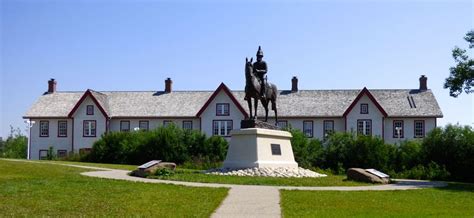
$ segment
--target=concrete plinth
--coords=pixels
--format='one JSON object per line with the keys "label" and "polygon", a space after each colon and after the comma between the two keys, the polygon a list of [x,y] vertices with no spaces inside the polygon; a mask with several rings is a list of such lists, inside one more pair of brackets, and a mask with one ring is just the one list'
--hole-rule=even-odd
{"label": "concrete plinth", "polygon": [[292,136],[289,132],[285,131],[255,128],[247,128],[249,129],[233,130],[231,133],[231,138],[226,158],[223,165],[223,168],[251,168],[256,167],[260,168],[264,167],[275,168],[283,167],[290,168],[296,168],[299,166],[295,161],[290,140]]}

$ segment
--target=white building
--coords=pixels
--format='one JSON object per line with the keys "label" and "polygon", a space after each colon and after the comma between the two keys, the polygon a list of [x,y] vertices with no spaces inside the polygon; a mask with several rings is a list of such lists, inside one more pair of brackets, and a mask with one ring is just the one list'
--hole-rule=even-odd
{"label": "white building", "polygon": [[[82,149],[90,149],[93,143],[103,134],[110,131],[130,131],[136,128],[151,129],[172,123],[183,128],[200,130],[208,135],[220,135],[228,138],[231,130],[240,128],[240,121],[249,116],[243,91],[232,91],[222,82],[215,91],[172,91],[172,81],[168,78],[165,82],[165,91],[94,91],[89,89],[83,92],[56,91],[56,81],[52,79],[48,81],[48,89],[27,112],[24,118],[35,122],[30,132],[31,147],[30,152],[31,159],[40,159],[45,157],[49,147],[53,146],[58,156],[63,156],[72,151],[77,152]],[[365,87],[360,90],[298,90],[298,81],[295,76],[292,80],[292,90],[279,91],[278,104],[279,125],[301,129],[308,137],[323,139],[330,131],[344,131],[380,137],[391,144],[400,140],[422,138],[431,130],[436,127],[436,119],[443,116],[439,106],[431,90],[427,89],[427,78],[423,75],[419,80],[421,86],[417,89],[385,89],[369,90]],[[261,106],[258,111],[260,119],[264,117],[264,111]]]}

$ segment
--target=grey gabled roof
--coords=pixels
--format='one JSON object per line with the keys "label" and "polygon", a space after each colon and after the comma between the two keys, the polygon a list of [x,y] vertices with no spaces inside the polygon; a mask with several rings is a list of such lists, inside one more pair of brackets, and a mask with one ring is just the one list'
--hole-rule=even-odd
{"label": "grey gabled roof", "polygon": [[[90,90],[92,94],[110,117],[194,117],[210,97],[214,91],[174,91],[170,93],[149,91],[104,91],[98,92]],[[280,91],[278,98],[278,114],[282,117],[341,117],[362,90],[302,90],[295,93],[288,91]],[[423,91],[403,89],[397,90],[390,90],[369,90],[376,100],[387,113],[389,117],[442,117],[442,112],[431,90]],[[66,117],[85,92],[56,92],[41,96],[25,115],[25,117]],[[243,100],[244,91],[233,91],[231,92],[248,114],[247,103]],[[417,108],[411,108],[406,96],[412,96]],[[263,109],[260,105],[259,111],[260,117],[264,113]],[[268,114],[273,117],[273,111]]]}
{"label": "grey gabled roof", "polygon": [[38,99],[30,108],[26,113],[24,117],[67,117],[69,113],[73,108],[85,92],[56,92],[51,94],[45,94],[39,97]]}

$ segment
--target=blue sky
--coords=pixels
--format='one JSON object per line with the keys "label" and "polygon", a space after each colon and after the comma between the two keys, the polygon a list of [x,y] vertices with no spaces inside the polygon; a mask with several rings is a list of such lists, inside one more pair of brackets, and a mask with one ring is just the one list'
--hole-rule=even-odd
{"label": "blue sky", "polygon": [[449,67],[454,65],[450,50],[456,45],[467,48],[467,43],[462,39],[466,32],[473,28],[473,5],[472,1],[306,1],[119,1],[98,0],[71,1],[3,0],[1,4],[1,19],[0,136],[7,136],[11,125],[24,129],[22,116],[41,94],[47,90],[47,79],[52,78],[58,80],[58,91],[83,91],[89,88],[96,90],[163,90],[166,77],[173,78],[173,90],[214,90],[222,81],[232,89],[244,89],[244,57],[254,57],[259,44],[263,49],[269,68],[268,78],[281,89],[290,89],[292,76],[298,76],[300,89],[402,89],[418,88],[418,79],[421,74],[427,75],[429,88],[433,90],[444,114],[437,124],[457,123],[470,125],[474,123],[474,95],[463,94],[457,98],[449,97],[449,91],[442,88],[444,80],[449,74]]}

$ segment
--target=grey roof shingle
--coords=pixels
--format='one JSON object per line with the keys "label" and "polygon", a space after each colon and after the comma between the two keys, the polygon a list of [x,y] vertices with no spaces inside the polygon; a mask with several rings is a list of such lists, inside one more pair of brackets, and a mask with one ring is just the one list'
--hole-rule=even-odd
{"label": "grey roof shingle", "polygon": [[[214,91],[174,91],[170,93],[147,91],[104,91],[98,92],[90,90],[110,117],[194,117],[210,97]],[[288,91],[281,91],[278,100],[278,115],[284,117],[340,117],[359,94],[361,90],[302,90],[295,93]],[[442,112],[431,90],[422,92],[407,89],[391,90],[368,90],[387,113],[389,117],[442,117]],[[84,92],[58,92],[41,96],[31,108],[24,117],[66,117]],[[248,114],[247,103],[243,100],[244,91],[231,91]],[[411,108],[406,97],[411,95],[416,103],[417,108]],[[260,104],[259,111],[259,116],[265,114]],[[269,116],[274,116],[271,111]]]}

